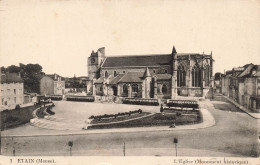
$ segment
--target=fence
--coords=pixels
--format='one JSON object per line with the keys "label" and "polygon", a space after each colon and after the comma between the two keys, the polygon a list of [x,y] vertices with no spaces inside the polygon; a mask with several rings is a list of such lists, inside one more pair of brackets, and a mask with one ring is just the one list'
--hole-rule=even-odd
{"label": "fence", "polygon": [[94,102],[95,98],[92,96],[67,96],[67,101],[71,101],[84,102]]}
{"label": "fence", "polygon": [[135,98],[126,98],[122,100],[123,104],[128,104],[143,105],[147,105],[158,106],[159,104],[159,103],[158,99],[151,99]]}
{"label": "fence", "polygon": [[174,107],[189,108],[198,108],[199,106],[197,101],[193,100],[167,100],[167,104],[165,104],[169,107]]}

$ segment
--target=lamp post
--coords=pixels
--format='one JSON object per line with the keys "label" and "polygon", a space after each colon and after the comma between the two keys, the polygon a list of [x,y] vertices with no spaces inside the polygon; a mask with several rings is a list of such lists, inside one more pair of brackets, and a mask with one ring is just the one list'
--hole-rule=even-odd
{"label": "lamp post", "polygon": [[124,141],[123,151],[124,157],[125,155],[125,143]]}
{"label": "lamp post", "polygon": [[70,156],[72,156],[72,151],[73,141],[69,141],[68,144],[68,145],[70,148]]}
{"label": "lamp post", "polygon": [[177,158],[177,147],[178,139],[176,138],[174,138],[173,143],[175,144],[176,156]]}

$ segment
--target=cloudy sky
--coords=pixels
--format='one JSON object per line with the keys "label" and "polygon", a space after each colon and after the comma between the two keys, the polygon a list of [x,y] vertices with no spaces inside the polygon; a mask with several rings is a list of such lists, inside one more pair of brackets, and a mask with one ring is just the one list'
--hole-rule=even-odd
{"label": "cloudy sky", "polygon": [[55,1],[45,0],[0,0],[0,60],[1,66],[16,65],[20,64],[37,63],[41,65],[45,73],[57,73],[63,76],[87,76],[87,60],[92,50],[96,50],[100,47],[106,47],[106,55],[129,55],[165,53],[170,53],[174,44],[178,53],[207,53],[213,52],[214,64],[214,72],[223,72],[233,67],[242,66],[248,63],[260,64],[260,1],[255,0],[212,0],[208,1],[200,0],[178,0],[174,1],[166,0],[139,1],[113,0],[88,1],[80,0],[73,1],[67,0],[59,0]]}

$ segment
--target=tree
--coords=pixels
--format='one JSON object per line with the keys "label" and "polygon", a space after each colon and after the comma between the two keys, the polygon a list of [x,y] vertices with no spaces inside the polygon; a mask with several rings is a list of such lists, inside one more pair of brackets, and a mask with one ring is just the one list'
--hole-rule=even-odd
{"label": "tree", "polygon": [[21,71],[19,66],[12,65],[10,66],[9,66],[6,68],[6,72],[13,73],[19,73]]}
{"label": "tree", "polygon": [[42,71],[42,67],[38,64],[28,64],[23,68],[22,73],[22,77],[24,81],[24,89],[29,92],[34,92],[39,93],[40,91],[40,79],[43,77],[44,73]]}
{"label": "tree", "polygon": [[5,67],[1,67],[1,73],[6,73],[6,68]]}
{"label": "tree", "polygon": [[28,92],[34,92],[39,93],[40,91],[40,80],[43,76],[46,73],[42,72],[42,66],[38,64],[29,64],[25,65],[21,63],[20,62],[19,66],[12,65],[7,67],[8,68],[2,67],[1,68],[1,73],[20,73],[22,80],[23,78],[24,86],[24,90]]}

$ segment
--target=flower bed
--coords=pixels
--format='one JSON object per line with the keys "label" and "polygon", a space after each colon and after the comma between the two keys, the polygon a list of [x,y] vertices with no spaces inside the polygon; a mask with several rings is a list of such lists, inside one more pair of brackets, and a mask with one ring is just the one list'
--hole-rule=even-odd
{"label": "flower bed", "polygon": [[149,115],[152,113],[149,112],[144,112],[142,113],[138,114],[140,113],[130,115],[120,116],[116,118],[112,117],[113,118],[103,118],[101,119],[97,118],[91,121],[91,124],[99,124],[110,123],[122,121],[127,120],[133,119]]}
{"label": "flower bed", "polygon": [[93,96],[67,96],[67,101],[71,101],[84,102],[94,102],[94,100],[95,100]]}
{"label": "flower bed", "polygon": [[141,105],[145,105],[158,106],[159,104],[158,99],[151,99],[135,98],[126,98],[122,100],[123,104],[130,104]]}
{"label": "flower bed", "polygon": [[93,114],[90,118],[89,116],[89,119],[97,119],[101,120],[99,119],[110,118],[115,118],[123,116],[131,116],[133,114],[141,114],[142,112],[142,111],[140,108],[139,110],[126,112],[114,114],[107,114],[95,116]]}
{"label": "flower bed", "polygon": [[191,109],[185,108],[187,109],[175,108],[163,108],[163,112],[170,112],[168,113],[175,112],[190,113],[198,113],[199,111],[199,109]]}
{"label": "flower bed", "polygon": [[123,128],[138,127],[142,127],[161,126],[169,126],[173,124],[177,125],[175,126],[181,125],[185,125],[194,124],[202,122],[202,117],[200,111],[199,112],[198,110],[196,114],[185,114],[181,112],[173,113],[155,113],[157,114],[143,116],[143,118],[138,118],[140,119],[133,120],[117,123],[92,125],[87,128],[89,129],[100,129],[119,128]]}

